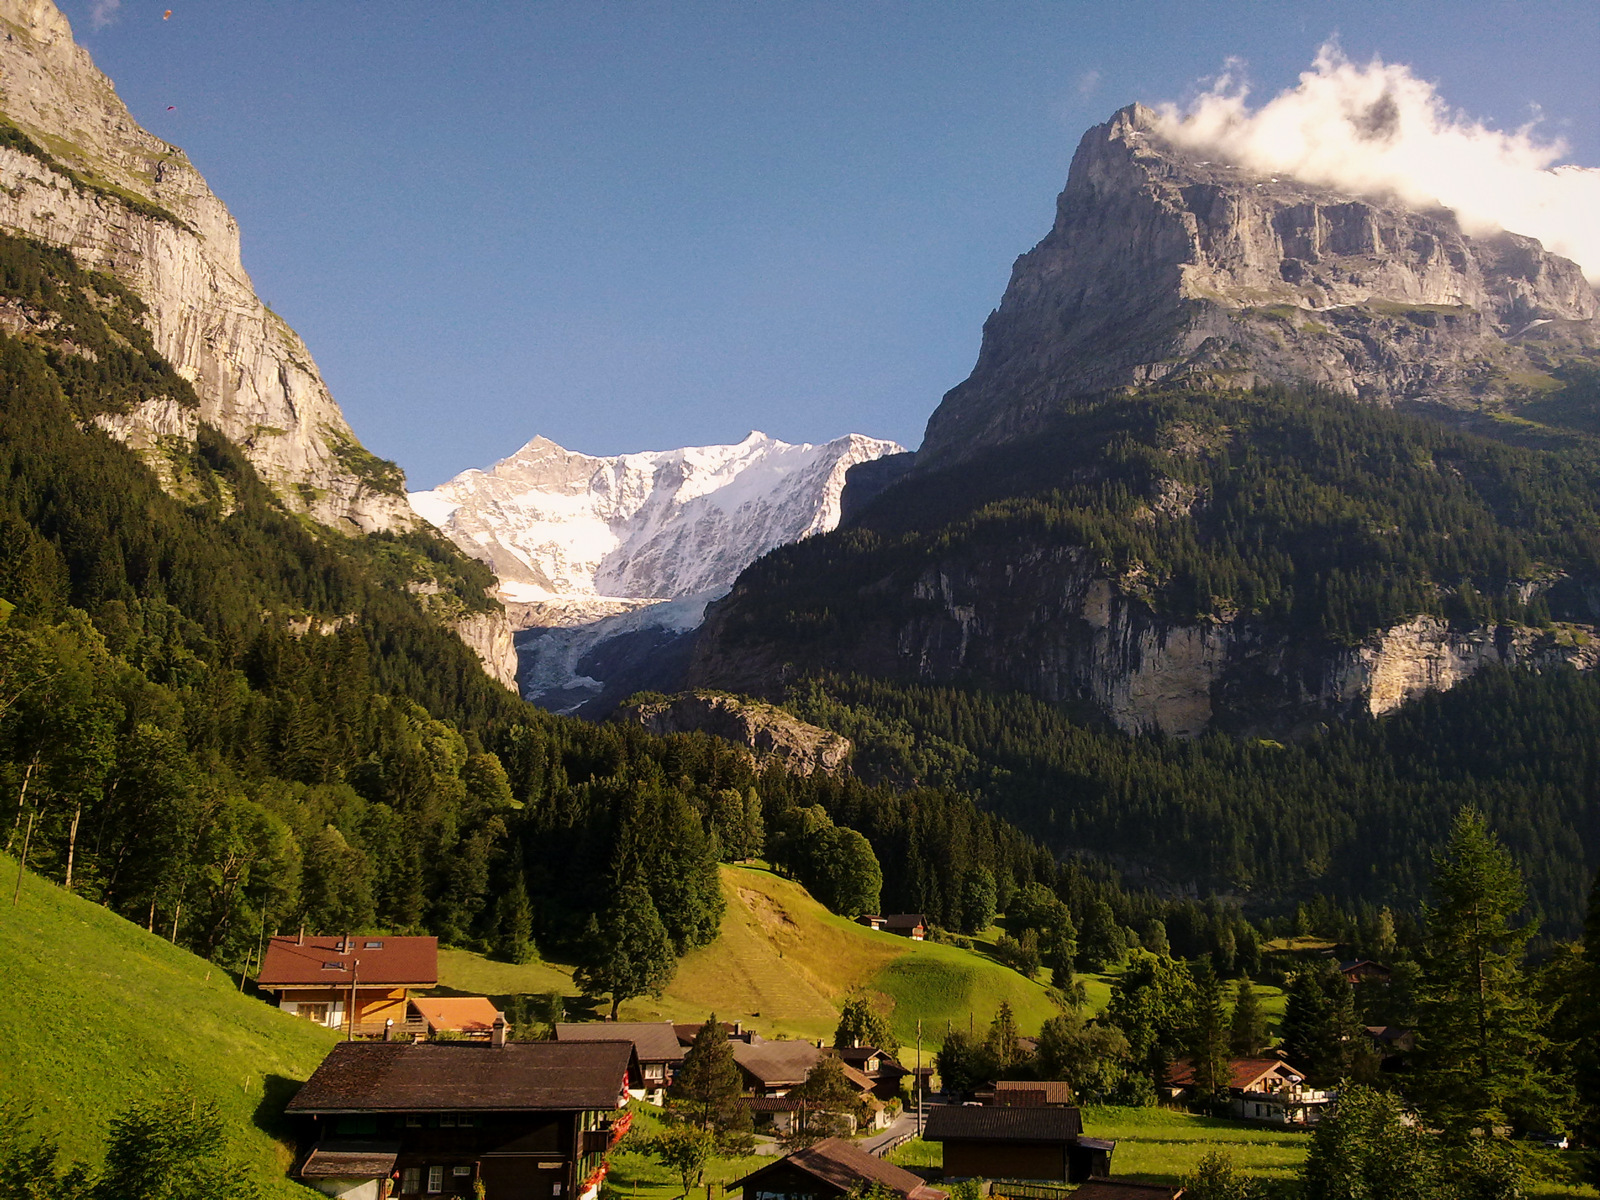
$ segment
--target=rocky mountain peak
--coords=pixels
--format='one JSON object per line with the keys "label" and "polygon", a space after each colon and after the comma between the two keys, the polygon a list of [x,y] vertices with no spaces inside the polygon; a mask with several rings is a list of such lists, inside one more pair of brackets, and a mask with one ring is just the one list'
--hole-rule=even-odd
{"label": "rocky mountain peak", "polygon": [[155,348],[192,384],[201,404],[196,412],[159,399],[102,422],[108,431],[149,456],[159,471],[163,438],[194,438],[199,421],[213,424],[241,447],[287,505],[348,533],[412,526],[399,471],[366,451],[352,433],[302,340],[258,299],[240,259],[239,226],[180,150],[140,127],[85,50],[73,42],[70,22],[50,0],[0,0],[0,133],[0,229],[68,249],[82,266],[116,276],[143,301]]}
{"label": "rocky mountain peak", "polygon": [[1448,209],[1417,210],[1387,196],[1355,196],[1282,176],[1264,176],[1175,143],[1165,117],[1142,105],[1130,105],[1084,135],[1076,151],[1050,233],[1017,262],[1000,307],[987,321],[979,359],[969,379],[951,391],[930,420],[918,467],[939,466],[1042,426],[1064,400],[1159,383],[1218,388],[1272,382],[1319,386],[1380,403],[1425,403],[1473,412],[1501,403],[1568,354],[1600,347],[1600,300],[1576,263],[1545,251],[1537,240],[1501,231],[1468,233]]}

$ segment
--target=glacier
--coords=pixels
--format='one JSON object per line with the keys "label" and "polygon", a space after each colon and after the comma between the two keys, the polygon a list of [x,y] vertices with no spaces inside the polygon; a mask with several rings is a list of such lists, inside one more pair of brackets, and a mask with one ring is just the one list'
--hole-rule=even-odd
{"label": "glacier", "polygon": [[637,689],[669,687],[681,669],[707,604],[725,594],[743,569],[772,549],[837,527],[847,473],[856,464],[906,452],[895,442],[852,434],[821,444],[790,444],[756,431],[737,443],[600,457],[568,450],[541,435],[486,470],[467,470],[434,489],[409,494],[412,508],[469,554],[493,568],[517,641],[519,687],[526,698],[558,712],[597,715]]}

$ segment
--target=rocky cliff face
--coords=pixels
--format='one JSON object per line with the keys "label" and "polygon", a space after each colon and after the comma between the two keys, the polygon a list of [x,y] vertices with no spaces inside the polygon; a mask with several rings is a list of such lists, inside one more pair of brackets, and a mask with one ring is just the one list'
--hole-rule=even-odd
{"label": "rocky cliff face", "polygon": [[1417,212],[1386,198],[1347,196],[1285,178],[1262,177],[1176,147],[1162,135],[1156,113],[1135,104],[1083,136],[1049,234],[1017,262],[1001,305],[986,323],[980,357],[970,377],[947,394],[929,422],[917,469],[939,467],[1046,425],[1064,399],[1158,383],[1236,387],[1268,382],[1316,385],[1379,403],[1426,404],[1464,412],[1491,408],[1549,380],[1547,369],[1567,356],[1600,348],[1600,301],[1577,265],[1514,233],[1468,237],[1448,211]]}
{"label": "rocky cliff face", "polygon": [[48,0],[0,0],[0,109],[9,125],[26,137],[0,136],[0,228],[68,249],[81,265],[117,276],[144,301],[155,347],[192,383],[201,401],[196,414],[157,400],[105,424],[138,450],[165,436],[193,438],[196,420],[209,421],[240,445],[288,506],[347,533],[397,529],[414,524],[398,470],[360,447],[299,337],[259,301],[241,264],[237,223],[180,150],[140,128],[84,50],[74,43],[67,18]]}
{"label": "rocky cliff face", "polygon": [[852,434],[821,445],[792,445],[756,432],[737,444],[601,457],[572,452],[540,436],[486,471],[469,470],[431,491],[411,494],[415,510],[500,576],[502,598],[516,632],[522,695],[556,711],[599,715],[636,689],[676,690],[707,601],[725,592],[741,569],[773,548],[833,529],[839,522],[846,477],[854,467],[902,451],[896,444]]}
{"label": "rocky cliff face", "polygon": [[630,705],[616,711],[615,720],[638,723],[656,735],[702,731],[746,747],[757,763],[775,762],[791,774],[808,776],[814,773],[836,774],[848,760],[853,744],[843,736],[807,723],[772,705],[714,693],[689,693],[680,696]]}
{"label": "rocky cliff face", "polygon": [[[1458,628],[1426,616],[1377,632],[1354,647],[1297,639],[1282,629],[1241,618],[1177,624],[1158,616],[1128,582],[1109,577],[1083,548],[1043,540],[953,554],[926,568],[909,586],[895,577],[861,583],[861,594],[881,598],[881,614],[862,621],[852,635],[812,647],[801,662],[761,641],[740,636],[740,590],[709,610],[689,679],[690,686],[772,694],[793,674],[821,670],[925,683],[957,683],[1017,691],[1098,710],[1121,730],[1191,737],[1213,727],[1243,734],[1281,732],[1330,715],[1383,714],[1426,692],[1448,689],[1487,665],[1592,669],[1600,662],[1600,634],[1591,626],[1563,625],[1552,631],[1506,626]],[[908,591],[906,604],[891,598]]]}

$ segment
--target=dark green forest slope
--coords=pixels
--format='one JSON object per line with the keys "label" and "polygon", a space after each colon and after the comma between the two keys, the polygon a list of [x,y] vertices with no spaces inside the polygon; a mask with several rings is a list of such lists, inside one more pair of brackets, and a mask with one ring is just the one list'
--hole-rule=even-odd
{"label": "dark green forest slope", "polygon": [[[488,573],[431,531],[350,539],[284,512],[236,447],[214,430],[166,449],[173,496],[144,462],[95,426],[93,417],[157,395],[193,406],[193,393],[152,348],[135,299],[111,279],[81,271],[61,251],[0,237],[0,290],[29,320],[0,343],[0,780],[6,849],[71,889],[216,960],[241,966],[265,929],[433,931],[448,942],[520,955],[530,938],[562,945],[629,879],[647,885],[679,952],[713,938],[722,901],[715,862],[752,851],[750,826],[782,832],[788,809],[843,805],[871,812],[882,857],[910,842],[919,861],[985,866],[1009,882],[1054,877],[1048,853],[957,794],[761,775],[743,752],[703,735],[658,739],[638,729],[552,718],[492,683],[443,618],[487,605]],[[903,863],[890,869],[885,902],[905,904]]]}

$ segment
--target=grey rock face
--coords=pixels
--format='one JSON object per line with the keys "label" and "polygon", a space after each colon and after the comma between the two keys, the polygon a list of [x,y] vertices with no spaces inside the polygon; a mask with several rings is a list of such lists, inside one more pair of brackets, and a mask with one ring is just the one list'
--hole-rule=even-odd
{"label": "grey rock face", "polygon": [[657,735],[702,731],[746,747],[758,763],[775,762],[790,774],[808,776],[814,773],[836,774],[847,761],[853,746],[848,738],[802,721],[788,713],[763,702],[710,693],[688,693],[668,699],[626,706],[615,713],[616,720],[637,723]]}
{"label": "grey rock face", "polygon": [[937,468],[1042,426],[1062,400],[1162,382],[1237,387],[1269,382],[1317,385],[1381,404],[1420,402],[1472,412],[1513,395],[1551,354],[1600,347],[1600,301],[1577,265],[1514,233],[1469,237],[1448,211],[1419,212],[1387,199],[1344,195],[1283,178],[1265,178],[1176,148],[1161,137],[1154,112],[1135,104],[1083,136],[1049,234],[1017,262],[1000,307],[986,322],[980,356],[970,378],[949,392],[930,419],[917,469]]}
{"label": "grey rock face", "polygon": [[66,19],[50,0],[0,0],[0,110],[63,168],[11,147],[0,147],[0,228],[70,250],[80,265],[116,276],[144,301],[155,347],[195,386],[201,411],[179,418],[160,404],[147,405],[106,425],[110,432],[142,450],[169,436],[193,437],[195,418],[214,424],[239,445],[288,506],[348,533],[412,527],[415,522],[397,479],[388,479],[359,445],[300,338],[258,299],[240,261],[238,225],[181,151],[139,127],[73,35]]}

